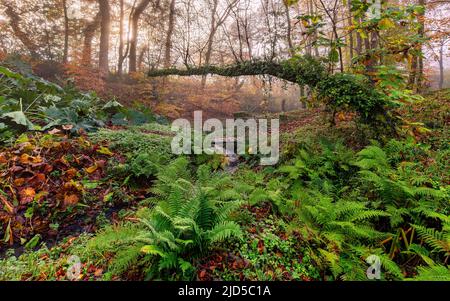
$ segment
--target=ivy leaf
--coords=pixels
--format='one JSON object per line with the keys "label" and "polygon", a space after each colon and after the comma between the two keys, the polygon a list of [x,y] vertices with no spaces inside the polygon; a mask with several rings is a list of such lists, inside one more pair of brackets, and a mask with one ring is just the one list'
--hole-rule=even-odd
{"label": "ivy leaf", "polygon": [[332,48],[329,53],[329,60],[332,62],[338,62],[339,60],[339,55],[338,51],[334,48]]}

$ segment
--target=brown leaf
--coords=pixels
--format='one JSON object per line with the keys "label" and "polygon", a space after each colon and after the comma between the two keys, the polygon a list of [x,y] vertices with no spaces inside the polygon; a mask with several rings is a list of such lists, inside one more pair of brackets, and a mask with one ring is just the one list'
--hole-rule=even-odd
{"label": "brown leaf", "polygon": [[20,166],[15,165],[10,168],[10,172],[14,174],[15,173],[17,173],[23,170],[24,170],[24,168]]}
{"label": "brown leaf", "polygon": [[72,128],[73,130],[73,125],[63,125],[62,128],[67,131],[71,130]]}
{"label": "brown leaf", "polygon": [[264,243],[264,241],[263,240],[259,240],[258,245],[258,250],[260,254],[263,254],[265,248]]}
{"label": "brown leaf", "polygon": [[62,131],[56,128],[55,128],[48,132],[49,134],[53,135],[57,134],[61,132]]}
{"label": "brown leaf", "polygon": [[4,205],[4,207],[8,213],[13,214],[14,212],[14,208],[13,206],[4,196],[0,195],[0,200]]}

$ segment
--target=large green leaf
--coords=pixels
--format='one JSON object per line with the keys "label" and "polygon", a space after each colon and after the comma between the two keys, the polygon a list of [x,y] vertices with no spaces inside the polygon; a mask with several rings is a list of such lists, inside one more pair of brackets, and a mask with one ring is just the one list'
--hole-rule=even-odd
{"label": "large green leaf", "polygon": [[21,128],[25,128],[29,130],[33,130],[34,126],[32,122],[28,120],[28,119],[22,111],[16,111],[14,112],[6,113],[2,115],[1,114],[0,121],[1,121],[12,128],[16,129]]}

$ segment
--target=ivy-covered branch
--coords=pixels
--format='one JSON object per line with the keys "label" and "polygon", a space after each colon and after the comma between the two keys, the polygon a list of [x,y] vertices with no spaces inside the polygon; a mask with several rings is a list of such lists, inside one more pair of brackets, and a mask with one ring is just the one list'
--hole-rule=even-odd
{"label": "ivy-covered branch", "polygon": [[212,74],[229,77],[243,76],[270,75],[296,84],[315,86],[325,75],[325,68],[322,60],[307,56],[302,57],[294,57],[288,60],[280,62],[266,61],[248,61],[226,66],[212,66],[212,65],[196,67],[192,67],[185,69],[170,68],[166,69],[152,70],[148,72],[148,77],[157,77],[173,75],[183,76],[208,75]]}
{"label": "ivy-covered branch", "polygon": [[249,61],[233,65],[223,66],[217,66],[209,65],[207,66],[193,67],[186,69],[181,69],[173,68],[149,71],[148,75],[151,77],[155,77],[173,75],[183,76],[206,75],[212,74],[229,77],[263,75],[271,75],[290,82],[296,83],[296,77],[291,74],[285,72],[283,66],[279,63],[273,62],[257,61],[253,62]]}
{"label": "ivy-covered branch", "polygon": [[346,73],[328,74],[324,59],[308,56],[295,56],[287,60],[281,62],[259,61],[250,61],[228,66],[205,66],[183,69],[179,69],[173,68],[169,69],[153,70],[148,73],[148,77],[154,77],[174,75],[182,76],[205,75],[213,74],[230,77],[252,75],[270,75],[303,86],[309,86],[313,91],[318,100],[325,104],[332,112],[352,110],[359,113],[361,119],[365,122],[374,124],[379,117],[386,115],[386,101],[385,96],[377,90],[365,76]]}

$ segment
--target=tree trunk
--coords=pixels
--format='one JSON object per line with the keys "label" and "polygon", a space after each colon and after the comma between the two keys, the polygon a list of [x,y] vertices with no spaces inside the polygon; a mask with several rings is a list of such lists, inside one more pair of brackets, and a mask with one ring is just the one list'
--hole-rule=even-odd
{"label": "tree trunk", "polygon": [[100,24],[100,13],[98,13],[91,22],[88,22],[84,30],[84,39],[82,55],[82,65],[86,67],[91,67],[92,51],[92,41],[94,37],[95,33],[97,29]]}
{"label": "tree trunk", "polygon": [[444,43],[441,43],[439,51],[439,89],[441,90],[443,89],[444,77]]}
{"label": "tree trunk", "polygon": [[172,40],[173,32],[174,32],[175,18],[175,12],[176,0],[171,0],[169,11],[169,21],[168,28],[165,45],[165,50],[164,67],[166,68],[170,67],[171,63]]}
{"label": "tree trunk", "polygon": [[292,29],[290,13],[289,6],[284,0],[283,4],[284,2],[286,16],[287,28],[287,34],[286,32],[287,41],[289,48],[289,53],[291,56],[294,55],[295,52],[292,40]]}
{"label": "tree trunk", "polygon": [[129,61],[129,72],[137,72],[137,45],[139,25],[139,20],[142,14],[148,6],[150,4],[150,0],[142,0],[137,6],[132,15],[131,22],[131,31],[132,31],[130,40]]}
{"label": "tree trunk", "polygon": [[[350,68],[352,66],[352,62],[354,55],[354,43],[353,32],[354,31],[350,30],[348,38],[349,41],[348,46],[349,44],[349,64]],[[353,18],[351,10],[351,1],[349,1],[348,0],[347,5],[349,16],[349,26],[350,28],[353,24]]]}
{"label": "tree trunk", "polygon": [[20,28],[20,24],[21,18],[20,16],[9,3],[3,3],[6,7],[5,13],[10,19],[9,24],[11,27],[15,36],[22,42],[29,52],[32,58],[37,60],[41,58],[38,52],[38,47],[30,37],[30,35],[25,32]]}
{"label": "tree trunk", "polygon": [[[213,6],[211,12],[211,20],[210,33],[208,39],[207,48],[205,56],[204,65],[209,65],[210,63],[211,58],[212,54],[212,48],[214,40],[215,35],[217,30],[216,21],[216,15],[218,4],[218,0],[213,0]],[[202,77],[201,87],[204,89],[206,85],[206,75]]]}
{"label": "tree trunk", "polygon": [[[417,80],[417,91],[420,91],[422,88],[424,76],[424,72],[423,53],[423,43],[419,43],[418,47],[419,51],[418,59]],[[426,0],[419,0],[419,5],[423,6],[424,9],[422,13],[418,16],[419,22],[420,25],[418,30],[419,38],[424,38],[425,34],[425,12]]]}
{"label": "tree trunk", "polygon": [[99,0],[99,10],[101,21],[100,49],[99,52],[99,69],[102,75],[107,75],[109,71],[109,48],[110,30],[111,16],[110,12],[111,8],[110,7],[109,0]]}
{"label": "tree trunk", "polygon": [[417,74],[418,59],[416,55],[414,55],[411,57],[410,74],[409,72],[408,84],[408,88],[412,90],[414,90],[416,86]]}
{"label": "tree trunk", "polygon": [[62,0],[64,17],[64,45],[63,58],[63,62],[65,65],[68,61],[68,57],[69,39],[69,21],[67,7],[67,0]]}
{"label": "tree trunk", "polygon": [[143,69],[142,68],[144,61],[145,55],[148,50],[148,47],[143,47],[145,48],[142,48],[139,54],[137,61],[137,68],[139,71]]}
{"label": "tree trunk", "polygon": [[124,0],[120,0],[120,8],[119,27],[120,25],[119,32],[119,48],[118,53],[119,51],[118,58],[118,64],[117,73],[119,77],[121,77],[123,72],[123,68],[124,54],[124,36],[123,38],[124,32]]}

